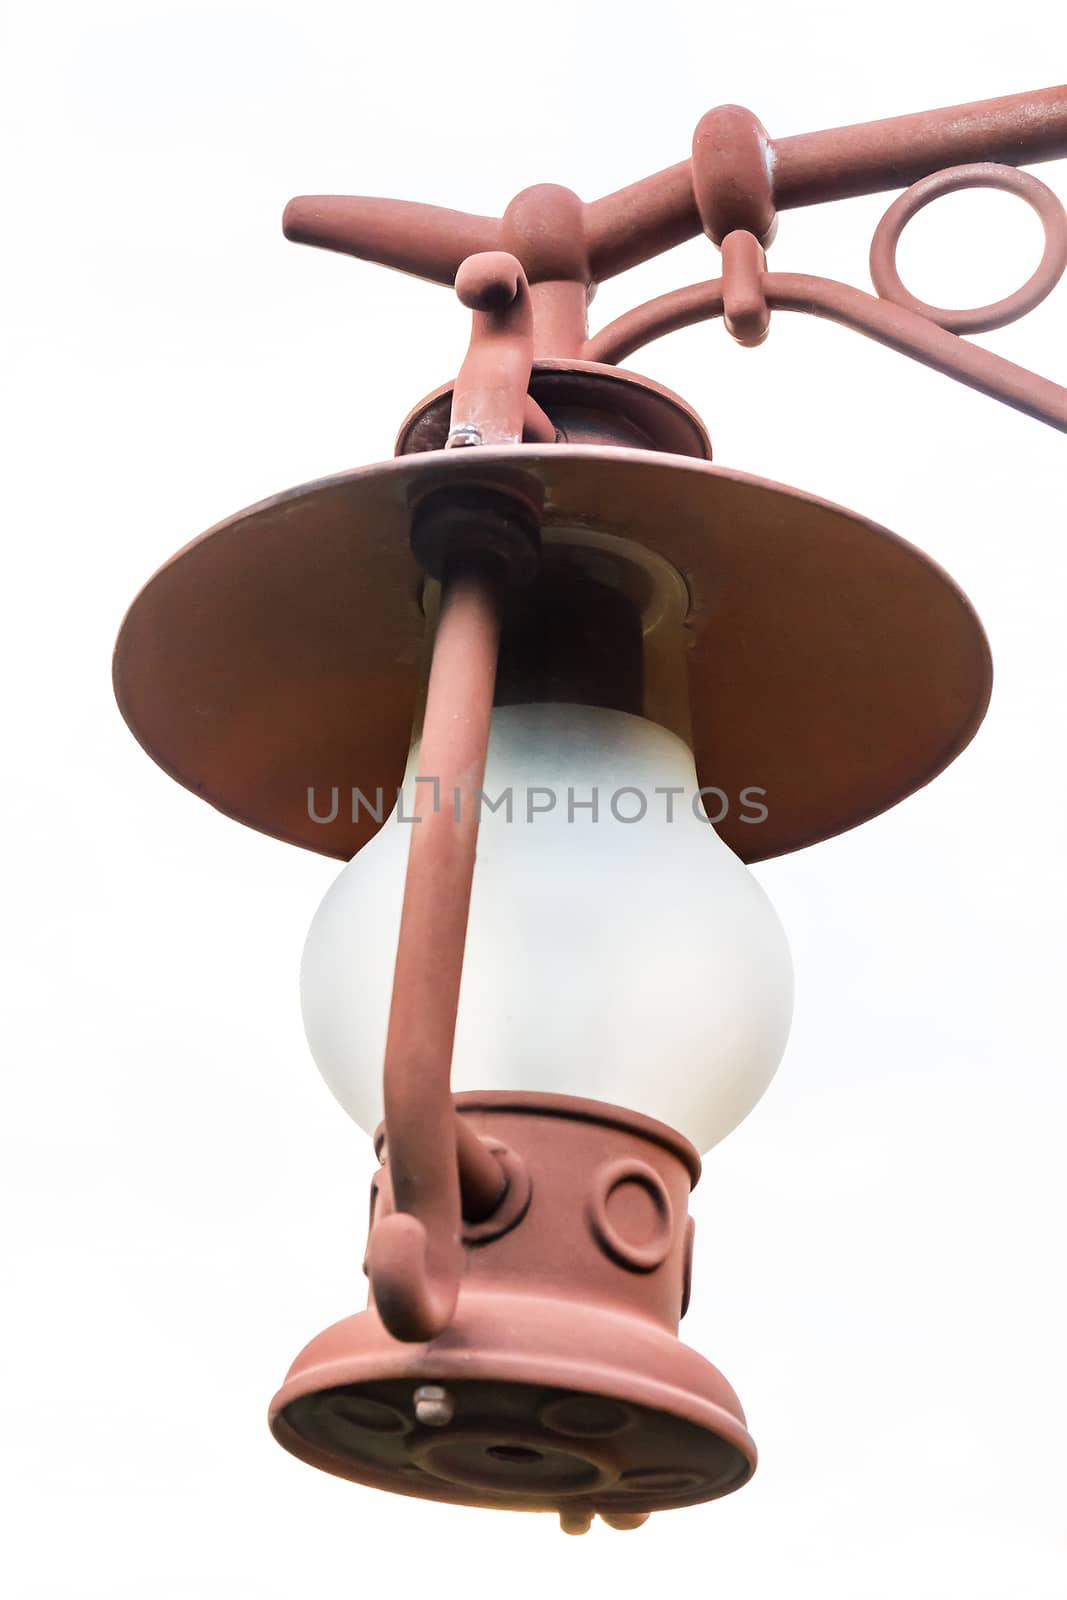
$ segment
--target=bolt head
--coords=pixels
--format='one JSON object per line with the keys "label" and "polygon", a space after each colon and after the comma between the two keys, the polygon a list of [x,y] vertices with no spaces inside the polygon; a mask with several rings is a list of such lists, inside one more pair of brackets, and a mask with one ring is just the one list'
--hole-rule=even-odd
{"label": "bolt head", "polygon": [[422,1426],[443,1427],[450,1423],[454,1414],[454,1402],[447,1389],[438,1385],[422,1385],[414,1391],[414,1407],[416,1419]]}

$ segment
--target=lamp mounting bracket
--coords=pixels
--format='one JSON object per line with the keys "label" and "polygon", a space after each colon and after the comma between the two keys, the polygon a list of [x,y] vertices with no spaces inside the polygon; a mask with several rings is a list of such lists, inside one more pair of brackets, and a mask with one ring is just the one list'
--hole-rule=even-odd
{"label": "lamp mounting bracket", "polygon": [[[765,339],[772,310],[798,311],[835,321],[1057,428],[1067,432],[1067,389],[968,341],[962,335],[1005,325],[1030,311],[1052,291],[1067,266],[1067,213],[1054,193],[1020,166],[1067,157],[1067,85],[851,126],[772,140],[754,114],[738,106],[719,106],[700,119],[688,159],[590,203],[557,184],[538,184],[515,195],[498,219],[400,200],[343,196],[301,196],[289,202],[282,225],[288,238],[355,256],[458,289],[466,304],[490,254],[511,256],[522,270],[516,311],[524,320],[524,346],[533,360],[568,359],[615,365],[654,338],[694,323],[722,317],[729,332],[745,346]],[[1039,267],[1023,287],[993,305],[963,311],[932,307],[906,291],[895,268],[895,244],[908,218],[943,193],[976,185],[1009,190],[1034,206],[1045,230],[1045,248]],[[903,188],[876,230],[870,255],[875,294],[819,277],[767,271],[765,256],[781,210]],[[672,292],[635,308],[590,338],[586,311],[598,283],[702,233],[722,250],[722,276]],[[549,427],[533,402],[523,410],[524,438],[545,443]]]}

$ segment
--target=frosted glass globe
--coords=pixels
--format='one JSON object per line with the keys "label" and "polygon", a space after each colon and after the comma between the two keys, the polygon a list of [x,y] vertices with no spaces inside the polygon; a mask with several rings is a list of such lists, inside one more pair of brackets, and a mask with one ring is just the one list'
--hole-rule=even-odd
{"label": "frosted glass globe", "polygon": [[[784,1049],[792,1011],[792,968],[782,927],[763,890],[704,817],[691,750],[680,738],[657,724],[624,712],[577,705],[527,704],[494,710],[486,773],[480,830],[452,1071],[454,1090],[538,1090],[603,1100],[660,1118],[706,1150],[736,1126],[765,1091]],[[337,1099],[368,1132],[382,1119],[382,1067],[405,872],[418,764],[417,746],[408,767],[403,804],[335,880],[314,919],[304,951],[301,986],[305,1026],[314,1058]]]}

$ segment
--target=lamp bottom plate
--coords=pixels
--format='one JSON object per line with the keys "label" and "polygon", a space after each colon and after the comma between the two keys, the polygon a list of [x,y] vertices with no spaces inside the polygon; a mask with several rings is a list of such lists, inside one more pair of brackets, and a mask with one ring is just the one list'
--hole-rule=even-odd
{"label": "lamp bottom plate", "polygon": [[[575,1529],[595,1513],[620,1526],[635,1525],[646,1513],[709,1501],[742,1486],[754,1470],[756,1455],[737,1396],[715,1368],[651,1321],[622,1314],[615,1308],[505,1292],[463,1297],[456,1321],[444,1336],[429,1345],[402,1345],[388,1336],[372,1309],[329,1328],[300,1355],[271,1408],[271,1426],[280,1443],[311,1465],[368,1486],[439,1501],[490,1508],[556,1512]],[[443,1426],[426,1426],[416,1416],[416,1390],[431,1383],[445,1389],[450,1418]]]}

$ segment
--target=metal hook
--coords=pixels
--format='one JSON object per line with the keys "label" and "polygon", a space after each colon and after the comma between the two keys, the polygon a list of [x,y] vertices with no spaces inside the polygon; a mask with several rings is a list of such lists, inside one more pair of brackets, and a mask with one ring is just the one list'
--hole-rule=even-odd
{"label": "metal hook", "polygon": [[447,448],[520,443],[525,434],[538,442],[555,443],[555,428],[528,392],[533,356],[533,306],[526,274],[515,256],[499,250],[469,256],[460,266],[455,283],[457,298],[473,312],[470,344],[454,388]]}
{"label": "metal hook", "polygon": [[[398,1340],[431,1340],[446,1329],[455,1310],[462,1260],[457,1118],[451,1094],[450,1071],[478,829],[478,797],[483,780],[494,689],[499,633],[499,575],[495,564],[470,558],[446,570],[427,698],[420,763],[438,782],[417,786],[385,1056],[384,1085],[387,1152],[394,1209],[375,1222],[368,1245],[367,1265],[373,1296],[385,1326]],[[476,1140],[483,1161],[494,1164],[493,1155]],[[498,1199],[507,1185],[497,1163]]]}

